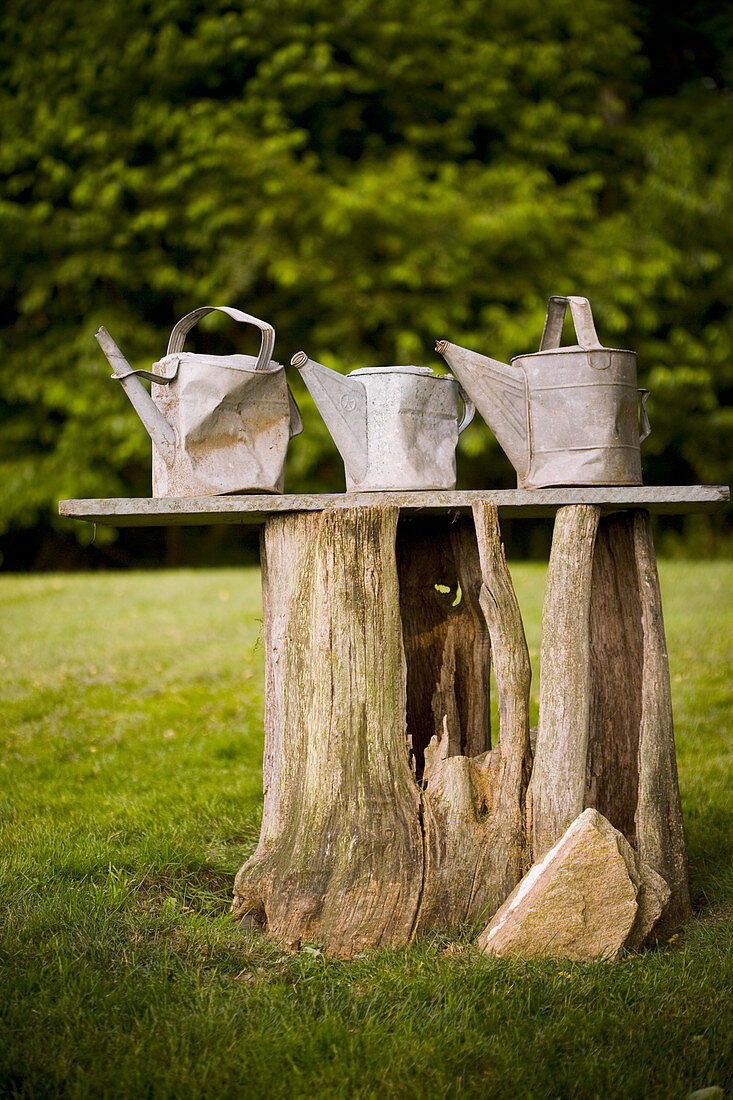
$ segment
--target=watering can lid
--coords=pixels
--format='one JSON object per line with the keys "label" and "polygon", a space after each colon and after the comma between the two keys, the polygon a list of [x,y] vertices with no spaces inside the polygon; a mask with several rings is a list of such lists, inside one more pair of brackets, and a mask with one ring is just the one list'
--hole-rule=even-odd
{"label": "watering can lid", "polygon": [[380,366],[360,368],[354,370],[349,373],[349,377],[379,374],[409,374],[450,380],[455,381],[452,376],[448,374],[440,375],[435,374],[431,368],[426,366],[420,366],[408,365],[406,366]]}
{"label": "watering can lid", "polygon": [[510,363],[531,358],[581,352],[585,354],[589,352],[602,352],[612,355],[620,354],[636,356],[636,352],[626,349],[610,348],[601,346],[589,348],[580,344],[566,345],[554,348],[549,348],[539,351],[522,353],[511,358]]}

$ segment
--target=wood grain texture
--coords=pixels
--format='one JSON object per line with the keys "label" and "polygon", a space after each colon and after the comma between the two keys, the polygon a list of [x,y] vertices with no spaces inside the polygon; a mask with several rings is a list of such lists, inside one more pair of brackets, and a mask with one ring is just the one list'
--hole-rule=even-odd
{"label": "wood grain texture", "polygon": [[320,943],[329,955],[348,957],[369,947],[402,946],[412,934],[422,889],[423,851],[419,791],[409,766],[405,726],[405,675],[395,557],[397,509],[362,508],[312,516],[288,515],[270,519],[264,533],[263,574],[266,616],[267,672],[264,818],[258,849],[236,877],[233,911],[265,927],[274,937],[291,946],[308,939]]}
{"label": "wood grain texture", "polygon": [[[424,826],[426,837],[426,877],[418,929],[453,927],[491,914],[511,892],[528,866],[525,826],[525,801],[530,765],[528,707],[531,670],[521,617],[504,556],[496,506],[482,503],[475,508],[476,535],[482,580],[479,603],[486,619],[494,658],[499,710],[499,741],[493,749],[474,755],[451,753],[450,725],[453,717],[449,706],[443,716],[444,730],[435,734],[425,752]],[[450,677],[452,657],[447,654],[442,675]]]}
{"label": "wood grain texture", "polygon": [[555,528],[543,619],[540,719],[535,762],[531,783],[532,829],[535,861],[543,856],[584,808],[596,808],[621,832],[642,858],[670,886],[671,897],[652,935],[663,936],[690,913],[683,828],[675,756],[669,675],[660,593],[648,513],[642,510],[601,517],[591,544],[592,517],[559,513]]}
{"label": "wood grain texture", "polygon": [[526,798],[532,766],[529,727],[529,700],[532,672],[521,613],[505,558],[497,510],[494,505],[483,503],[473,506],[483,580],[480,602],[488,626],[493,648],[499,724],[497,808],[502,841],[506,848],[506,871],[504,887],[512,889],[532,863],[527,841]]}
{"label": "wood grain texture", "polygon": [[530,788],[532,811],[532,852],[537,862],[549,851],[584,808],[591,694],[589,621],[594,548],[600,513],[598,506],[579,505],[562,508],[556,518],[543,607],[541,652],[540,707],[536,749]]}
{"label": "wood grain texture", "polygon": [[571,504],[598,504],[604,512],[641,507],[660,514],[711,513],[722,510],[731,499],[728,486],[695,486],[568,487],[527,490],[467,490],[393,491],[375,493],[222,495],[193,498],[120,498],[65,500],[59,502],[59,515],[117,526],[228,524],[260,524],[273,512],[305,511],[375,505],[399,507],[402,515],[469,513],[473,504],[482,501],[497,504],[500,514],[528,518],[553,517],[558,509]]}
{"label": "wood grain texture", "polygon": [[595,808],[635,846],[637,841],[635,820],[639,781],[638,756],[642,702],[643,654],[642,614],[634,547],[634,513],[628,512],[600,519],[594,550],[589,622],[590,642],[590,699],[585,806]]}
{"label": "wood grain texture", "polygon": [[654,934],[659,938],[674,930],[691,913],[683,823],[675,752],[669,671],[659,583],[649,515],[644,510],[634,513],[633,530],[634,546],[639,583],[643,638],[642,692],[638,760],[638,803],[636,813],[637,844],[640,855],[670,886],[671,897]]}
{"label": "wood grain texture", "polygon": [[[666,648],[649,518],[643,511],[603,517],[596,505],[567,506],[557,514],[543,613],[539,731],[532,769],[528,714],[530,665],[520,612],[504,556],[496,505],[482,500],[474,506],[473,520],[430,519],[398,524],[398,507],[377,506],[271,516],[262,537],[266,687],[263,825],[257,850],[236,877],[233,913],[250,926],[259,926],[287,945],[316,941],[330,955],[347,958],[367,948],[400,947],[419,934],[489,919],[534,861],[543,856],[587,806],[603,812],[673,890],[658,931],[670,928],[689,912],[683,833],[676,773]],[[498,739],[492,748],[489,726],[489,661],[494,660],[499,716]]]}

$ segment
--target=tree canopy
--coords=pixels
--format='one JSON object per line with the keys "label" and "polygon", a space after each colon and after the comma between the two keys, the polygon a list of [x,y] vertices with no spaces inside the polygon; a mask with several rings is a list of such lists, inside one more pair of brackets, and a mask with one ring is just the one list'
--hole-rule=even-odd
{"label": "tree canopy", "polygon": [[[299,347],[332,367],[414,362],[440,366],[433,342],[441,336],[503,359],[536,348],[549,295],[575,293],[590,298],[603,343],[638,351],[640,384],[649,388],[653,433],[643,449],[646,482],[729,481],[733,378],[733,4],[701,0],[636,4],[626,0],[458,0],[449,6],[436,0],[244,0],[94,0],[7,0],[0,18],[0,297],[1,531],[53,520],[58,497],[148,494],[150,443],[123,395],[112,383],[92,333],[104,323],[135,366],[146,367],[162,354],[173,322],[199,304],[232,304],[266,319],[277,328],[276,359],[285,363]],[[307,431],[290,445],[286,489],[339,489],[343,484],[340,461],[317,414],[300,390]],[[511,469],[485,426],[476,423],[464,436],[460,483],[467,488],[512,483]],[[253,351],[255,337],[214,320],[196,339],[216,350]]]}

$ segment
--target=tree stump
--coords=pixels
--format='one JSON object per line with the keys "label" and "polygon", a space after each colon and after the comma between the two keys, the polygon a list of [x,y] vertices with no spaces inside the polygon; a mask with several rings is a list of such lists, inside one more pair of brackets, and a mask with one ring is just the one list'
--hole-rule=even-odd
{"label": "tree stump", "polygon": [[[263,821],[258,848],[236,877],[233,915],[247,927],[258,926],[289,946],[315,941],[330,955],[347,958],[367,948],[401,947],[418,934],[489,919],[528,869],[548,851],[586,807],[602,812],[671,888],[672,895],[657,932],[665,932],[689,913],[683,832],[675,762],[668,670],[659,588],[647,513],[635,509],[604,517],[596,504],[566,506],[557,513],[543,614],[539,731],[533,765],[528,726],[530,666],[519,607],[506,566],[495,505],[479,501],[468,519],[454,519],[451,513],[399,522],[398,507],[374,505],[272,515],[266,521],[262,538],[266,687]],[[489,672],[492,659],[498,692],[499,731],[493,744],[489,718]]]}
{"label": "tree stump", "polygon": [[[520,615],[504,560],[495,505],[476,506],[476,524],[447,517],[398,525],[398,509],[375,506],[273,516],[266,521],[262,541],[266,690],[263,821],[258,849],[236,877],[233,913],[247,924],[259,926],[289,946],[314,940],[331,956],[349,957],[367,948],[404,945],[420,932],[487,918],[515,886],[526,866],[525,800],[529,771],[528,700],[529,664]],[[488,667],[494,642],[500,719],[499,744],[490,748]]]}
{"label": "tree stump", "polygon": [[683,920],[690,912],[682,819],[674,747],[669,675],[660,593],[648,513],[635,509],[603,517],[598,506],[578,505],[558,510],[545,593],[541,655],[540,717],[530,792],[533,859],[541,859],[585,808],[595,808],[612,822],[647,863],[665,879],[673,893],[655,933],[660,936]]}

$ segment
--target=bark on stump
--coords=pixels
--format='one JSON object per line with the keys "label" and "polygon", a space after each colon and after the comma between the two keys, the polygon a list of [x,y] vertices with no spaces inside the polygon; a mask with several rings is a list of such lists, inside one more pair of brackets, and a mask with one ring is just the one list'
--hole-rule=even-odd
{"label": "bark on stump", "polygon": [[[265,523],[262,546],[266,689],[263,823],[258,848],[236,877],[233,913],[290,945],[313,940],[334,956],[348,957],[366,948],[404,945],[419,931],[456,927],[467,920],[488,917],[516,885],[526,864],[524,819],[529,760],[527,711],[529,665],[520,616],[504,560],[495,505],[480,505],[475,512],[479,539],[470,520],[451,523],[448,517],[398,526],[398,509],[379,506],[274,516]],[[500,715],[500,744],[490,749],[489,708],[490,637],[494,644]]]}
{"label": "bark on stump", "polygon": [[[543,613],[540,714],[536,756],[532,766],[528,727],[530,666],[519,609],[503,555],[496,506],[479,502],[469,520],[452,521],[448,515],[399,523],[396,507],[374,506],[274,515],[266,521],[262,541],[266,685],[263,823],[258,848],[236,877],[233,913],[246,926],[258,925],[289,946],[314,940],[329,954],[347,958],[367,948],[401,947],[420,932],[456,928],[468,921],[487,921],[517,884],[532,860],[542,858],[586,807],[602,812],[671,888],[671,899],[656,933],[662,934],[689,914],[689,904],[661,601],[647,512],[629,511],[606,517],[593,505],[567,506],[557,514]],[[493,658],[498,695],[499,737],[492,747],[489,723],[489,667]]]}
{"label": "bark on stump", "polygon": [[595,808],[612,822],[639,854],[671,887],[671,898],[655,933],[661,936],[690,914],[683,830],[674,745],[669,674],[658,578],[648,513],[637,509],[602,517],[598,506],[581,505],[562,508],[557,514],[544,603],[541,660],[540,716],[530,793],[532,849],[535,861],[541,859],[585,808]]}

